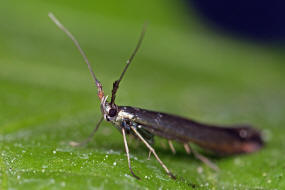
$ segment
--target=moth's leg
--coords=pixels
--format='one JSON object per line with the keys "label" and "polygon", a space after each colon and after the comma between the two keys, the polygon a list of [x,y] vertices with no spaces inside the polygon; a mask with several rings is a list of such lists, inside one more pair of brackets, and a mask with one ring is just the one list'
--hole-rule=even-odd
{"label": "moth's leg", "polygon": [[125,132],[125,128],[123,126],[121,129],[122,131],[124,142],[126,153],[128,162],[128,166],[130,170],[130,171],[134,178],[135,177],[137,179],[141,179],[136,175],[135,175],[131,167],[131,163],[130,158],[128,146]]}
{"label": "moth's leg", "polygon": [[69,142],[70,145],[74,147],[77,146],[82,146],[90,142],[98,129],[104,118],[102,116],[94,129],[87,139],[84,140],[80,142],[77,142],[73,141]]}
{"label": "moth's leg", "polygon": [[168,143],[171,150],[173,154],[176,154],[176,151],[171,140],[168,140]]}
{"label": "moth's leg", "polygon": [[193,149],[192,150],[192,151],[195,157],[201,161],[209,167],[216,171],[219,171],[219,169],[217,165],[212,162],[206,157],[200,154]]}
{"label": "moth's leg", "polygon": [[188,143],[184,143],[184,148],[187,154],[191,154],[191,149]]}
{"label": "moth's leg", "polygon": [[155,156],[157,160],[167,173],[171,178],[176,179],[176,178],[169,170],[166,166],[160,159],[153,148],[149,145],[149,144],[141,135],[134,126],[131,126],[131,128],[134,132],[139,138],[147,147],[152,153]]}
{"label": "moth's leg", "polygon": [[148,158],[149,161],[150,159],[152,153],[153,152],[149,151]]}

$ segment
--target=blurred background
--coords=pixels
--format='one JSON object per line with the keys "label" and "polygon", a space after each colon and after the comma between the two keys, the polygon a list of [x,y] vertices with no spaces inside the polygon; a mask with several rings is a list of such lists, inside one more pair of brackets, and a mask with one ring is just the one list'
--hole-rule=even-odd
{"label": "blurred background", "polygon": [[[284,158],[285,90],[284,85],[285,57],[284,50],[285,28],[285,19],[284,3],[264,1],[176,1],[172,0],[140,1],[102,1],[30,0],[26,1],[13,0],[1,2],[0,9],[0,166],[0,189],[76,189],[80,188],[89,189],[195,189],[199,188],[212,189],[281,189],[285,186],[284,179]],[[268,146],[256,154],[237,157],[220,158],[210,157],[222,170],[217,174],[192,157],[185,154],[181,145],[175,144],[177,155],[172,155],[165,141],[158,139],[155,147],[168,167],[176,174],[183,177],[175,181],[170,180],[154,159],[146,161],[147,152],[144,147],[135,142],[130,143],[134,170],[145,180],[137,181],[130,177],[124,153],[122,138],[116,129],[105,122],[89,145],[78,149],[69,147],[68,142],[72,140],[79,140],[87,137],[100,117],[99,103],[90,74],[79,53],[69,38],[55,26],[47,16],[51,12],[76,36],[90,61],[99,80],[103,83],[106,94],[110,94],[113,81],[117,79],[136,44],[143,25],[147,20],[148,24],[147,32],[141,48],[118,90],[117,105],[129,105],[157,111],[166,112],[205,122],[226,125],[248,123],[263,131]]]}

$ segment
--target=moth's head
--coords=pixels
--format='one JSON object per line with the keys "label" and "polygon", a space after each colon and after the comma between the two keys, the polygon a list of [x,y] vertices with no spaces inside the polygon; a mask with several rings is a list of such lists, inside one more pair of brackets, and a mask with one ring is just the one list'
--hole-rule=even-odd
{"label": "moth's head", "polygon": [[118,114],[118,109],[117,105],[113,104],[113,105],[107,101],[108,96],[107,95],[105,99],[104,97],[104,99],[101,103],[101,111],[104,116],[104,119],[109,122],[115,122],[116,119]]}

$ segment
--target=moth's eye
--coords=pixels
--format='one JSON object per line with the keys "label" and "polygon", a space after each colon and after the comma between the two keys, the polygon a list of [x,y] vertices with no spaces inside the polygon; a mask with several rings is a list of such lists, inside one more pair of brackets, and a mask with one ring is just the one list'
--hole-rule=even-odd
{"label": "moth's eye", "polygon": [[112,108],[112,109],[109,110],[108,116],[112,117],[116,116],[117,112],[117,110]]}

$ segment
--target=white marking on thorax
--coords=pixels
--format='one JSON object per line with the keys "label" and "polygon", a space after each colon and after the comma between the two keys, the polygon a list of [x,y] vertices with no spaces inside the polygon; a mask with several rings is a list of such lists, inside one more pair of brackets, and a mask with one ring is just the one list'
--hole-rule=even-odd
{"label": "white marking on thorax", "polygon": [[118,121],[122,121],[124,119],[128,119],[132,120],[134,117],[134,115],[126,112],[123,110],[119,111],[116,121],[117,120]]}

